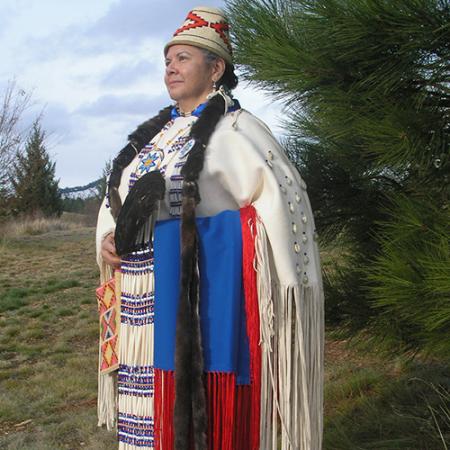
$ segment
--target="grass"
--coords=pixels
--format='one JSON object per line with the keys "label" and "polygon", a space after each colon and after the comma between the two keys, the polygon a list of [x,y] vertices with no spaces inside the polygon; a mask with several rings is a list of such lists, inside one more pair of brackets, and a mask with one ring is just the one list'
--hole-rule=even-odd
{"label": "grass", "polygon": [[4,261],[8,261],[8,265],[3,265],[0,274],[0,448],[11,449],[100,449],[114,448],[116,443],[114,434],[98,428],[96,417],[97,308],[94,292],[98,278],[94,254],[94,230],[77,225],[72,227],[54,227],[42,234],[19,232],[15,235],[9,235],[0,244]]}
{"label": "grass", "polygon": [[83,226],[86,219],[81,215],[77,215],[69,213],[64,213],[60,218],[48,218],[44,217],[30,218],[24,218],[12,220],[6,223],[1,224],[0,233],[3,237],[3,239],[12,239],[23,236],[30,236],[39,235],[55,231],[68,230],[74,230]]}
{"label": "grass", "polygon": [[391,449],[430,450],[446,449],[445,445],[450,442],[450,365],[441,361],[406,361],[403,356],[393,357],[389,359],[366,353],[349,346],[343,341],[334,340],[327,343],[325,394],[325,425],[324,448],[333,450],[364,449],[384,450]]}
{"label": "grass", "polygon": [[[118,448],[115,435],[97,427],[96,412],[97,310],[94,292],[98,278],[94,254],[94,229],[79,228],[56,230],[39,235],[20,235],[0,242],[3,260],[8,262],[0,273],[0,448],[36,450],[55,449],[86,449],[97,450]],[[350,347],[348,343],[331,330],[327,333],[326,352],[325,426],[324,450],[391,449],[438,450],[446,448],[444,443],[450,439],[450,377],[449,366],[440,361],[419,361],[410,364],[399,357],[387,359],[370,352]]]}

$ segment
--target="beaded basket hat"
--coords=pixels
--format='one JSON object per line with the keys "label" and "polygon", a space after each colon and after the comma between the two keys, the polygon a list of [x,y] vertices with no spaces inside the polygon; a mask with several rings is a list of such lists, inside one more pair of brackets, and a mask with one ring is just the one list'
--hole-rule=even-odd
{"label": "beaded basket hat", "polygon": [[172,38],[166,45],[164,49],[164,54],[167,54],[169,47],[178,44],[182,44],[191,45],[209,50],[222,58],[227,62],[232,64],[232,50],[229,37],[229,25],[222,10],[217,8],[201,6],[190,11],[181,27],[177,29]]}

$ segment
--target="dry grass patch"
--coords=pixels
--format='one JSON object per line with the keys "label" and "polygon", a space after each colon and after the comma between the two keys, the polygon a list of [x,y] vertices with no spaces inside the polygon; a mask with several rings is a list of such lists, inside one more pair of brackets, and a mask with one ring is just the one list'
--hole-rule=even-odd
{"label": "dry grass patch", "polygon": [[4,239],[12,239],[24,236],[32,236],[39,235],[56,231],[61,231],[74,230],[83,227],[84,225],[83,221],[78,222],[70,220],[63,215],[59,218],[36,218],[32,219],[28,218],[16,219],[3,224],[0,228],[0,235],[2,235]]}

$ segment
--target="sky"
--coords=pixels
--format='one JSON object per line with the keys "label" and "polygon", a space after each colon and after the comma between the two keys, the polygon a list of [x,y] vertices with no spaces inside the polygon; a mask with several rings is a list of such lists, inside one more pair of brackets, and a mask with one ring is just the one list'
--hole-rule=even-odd
{"label": "sky", "polygon": [[[22,126],[26,127],[42,112],[42,125],[48,135],[47,148],[56,164],[56,176],[60,181],[60,187],[71,187],[86,184],[99,178],[106,163],[125,145],[127,136],[136,126],[154,115],[163,107],[171,102],[163,82],[164,65],[163,48],[174,32],[183,22],[189,10],[203,2],[185,0],[0,0],[0,97],[10,81],[15,80],[17,87],[32,94],[33,106],[24,114]],[[242,81],[233,94],[240,100],[242,106],[264,120],[276,134],[280,133],[279,121],[281,105],[273,101],[268,94]],[[223,7],[225,2],[219,0],[208,0],[205,5]]]}

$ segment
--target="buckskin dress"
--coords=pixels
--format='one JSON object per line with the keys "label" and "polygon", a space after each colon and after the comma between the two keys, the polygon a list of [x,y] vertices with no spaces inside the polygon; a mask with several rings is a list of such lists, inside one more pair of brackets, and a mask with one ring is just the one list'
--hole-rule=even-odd
{"label": "buckskin dress", "polygon": [[[315,450],[321,448],[322,430],[324,321],[323,316],[323,292],[318,248],[313,218],[305,184],[266,125],[246,110],[240,109],[227,113],[218,124],[206,149],[204,166],[199,179],[201,201],[196,210],[199,239],[200,311],[208,412],[208,448],[213,449],[277,449],[280,441],[282,450]],[[198,117],[174,116],[123,171],[119,191],[123,202],[132,184],[142,175],[157,168],[164,174],[167,194],[145,227],[146,244],[142,250],[123,257],[121,265],[121,293],[119,367],[118,373],[99,374],[99,425],[117,426],[120,449],[155,448],[166,450],[173,448],[174,354],[176,314],[179,294],[180,258],[179,226],[180,222],[182,177],[180,173],[190,149],[189,130]],[[116,227],[105,199],[99,213],[97,231],[97,258],[103,282],[111,276],[110,268],[102,261],[100,252],[101,240]]]}

